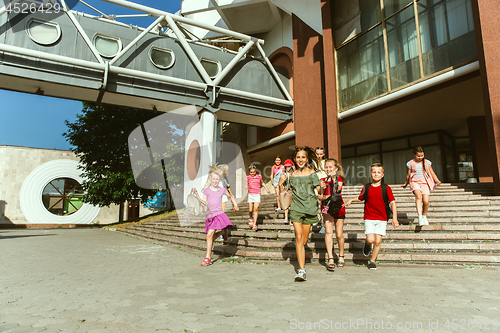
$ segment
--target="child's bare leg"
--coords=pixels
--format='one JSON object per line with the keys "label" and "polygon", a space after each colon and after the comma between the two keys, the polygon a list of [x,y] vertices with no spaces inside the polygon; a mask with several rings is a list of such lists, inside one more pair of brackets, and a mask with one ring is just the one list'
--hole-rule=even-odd
{"label": "child's bare leg", "polygon": [[254,203],[249,203],[249,220],[251,220],[252,222],[253,225],[253,216]]}
{"label": "child's bare leg", "polygon": [[323,220],[324,218],[325,234],[325,242],[328,258],[326,259],[332,258],[333,256],[333,226],[334,222],[330,220],[333,218],[324,215]]}
{"label": "child's bare leg", "polygon": [[375,262],[379,253],[380,249],[381,249],[382,235],[374,234],[373,233],[374,239],[372,254],[370,261]]}
{"label": "child's bare leg", "polygon": [[298,263],[300,269],[304,269],[305,265],[305,246],[307,242],[309,235],[311,225],[307,224],[303,224],[299,222],[293,222],[296,238],[296,250]]}
{"label": "child's bare leg", "polygon": [[207,245],[206,254],[206,258],[211,258],[212,249],[213,245],[213,242],[215,234],[215,230],[209,230],[207,234]]}
{"label": "child's bare leg", "polygon": [[427,215],[428,209],[429,207],[430,195],[426,194],[422,194],[423,207],[422,208],[422,215]]}
{"label": "child's bare leg", "polygon": [[288,209],[285,209],[284,212],[284,219],[286,223],[288,220]]}
{"label": "child's bare leg", "polygon": [[279,186],[274,186],[276,195],[277,207],[281,209],[280,203],[279,196],[280,191]]}
{"label": "child's bare leg", "polygon": [[252,218],[253,220],[253,224],[256,225],[257,225],[258,210],[260,205],[260,203],[256,202],[254,204],[253,214]]}
{"label": "child's bare leg", "polygon": [[345,219],[341,218],[339,219],[335,219],[335,228],[336,236],[339,248],[339,256],[342,257],[344,256],[344,245],[345,241],[343,233],[344,220]]}
{"label": "child's bare leg", "polygon": [[414,193],[416,201],[416,208],[418,216],[421,216],[422,214],[422,194],[420,190],[416,190],[412,193]]}

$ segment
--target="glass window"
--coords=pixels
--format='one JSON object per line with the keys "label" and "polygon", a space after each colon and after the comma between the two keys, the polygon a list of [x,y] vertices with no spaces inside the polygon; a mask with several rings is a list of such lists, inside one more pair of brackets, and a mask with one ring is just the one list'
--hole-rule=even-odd
{"label": "glass window", "polygon": [[458,63],[477,58],[477,49],[475,39],[473,18],[470,0],[422,0],[418,2],[419,20],[424,68],[424,74],[427,76],[452,66]]}
{"label": "glass window", "polygon": [[173,51],[171,50],[158,48],[156,47],[152,47],[150,51],[150,59],[153,64],[157,67],[161,69],[167,69],[169,68],[174,64],[175,60],[175,56]]}
{"label": "glass window", "polygon": [[349,147],[347,148],[341,148],[341,156],[344,157],[350,157],[355,156],[355,147]]}
{"label": "glass window", "polygon": [[372,143],[370,144],[359,146],[356,148],[357,155],[364,155],[378,152],[380,151],[380,147],[379,143]]}
{"label": "glass window", "polygon": [[384,0],[384,2],[385,16],[388,17],[393,14],[395,13],[409,4],[412,3],[412,0]]}
{"label": "glass window", "polygon": [[31,18],[27,23],[27,27],[26,31],[29,37],[35,42],[42,45],[50,45],[56,43],[60,39],[61,35],[61,30],[58,24],[51,22],[47,22]]}
{"label": "glass window", "polygon": [[385,183],[390,184],[399,184],[404,183],[407,175],[407,171],[406,164],[409,160],[413,158],[412,149],[405,149],[405,150],[383,153],[384,177]]}
{"label": "glass window", "polygon": [[416,80],[420,79],[420,68],[416,26],[413,5],[391,17],[386,23],[390,69],[391,87],[393,89],[403,86]]}
{"label": "glass window", "polygon": [[389,141],[382,142],[382,150],[385,151],[397,150],[404,149],[408,148],[408,139],[406,138],[402,138],[404,139],[401,139]]}
{"label": "glass window", "polygon": [[93,40],[94,45],[99,53],[104,57],[112,58],[120,51],[122,46],[121,44],[121,40],[118,38],[96,34]]}
{"label": "glass window", "polygon": [[382,30],[382,26],[380,25],[340,48],[337,52],[338,80],[338,84],[339,104],[341,110],[372,98],[387,92],[387,83],[384,44]]}
{"label": "glass window", "polygon": [[380,1],[368,0],[360,0],[359,7],[360,5],[362,32],[366,31],[370,28],[381,22],[381,14]]}
{"label": "glass window", "polygon": [[211,78],[214,78],[220,73],[221,69],[221,65],[219,61],[203,58],[201,58],[200,62]]}
{"label": "glass window", "polygon": [[427,134],[411,137],[410,138],[410,146],[413,150],[413,148],[418,146],[422,146],[425,148],[426,145],[435,144],[439,143],[439,134],[437,133],[429,133],[431,134]]}
{"label": "glass window", "polygon": [[82,199],[83,197],[83,190],[80,184],[76,180],[68,178],[59,178],[52,181],[46,186],[42,192],[42,201],[46,209],[54,215],[63,216],[72,214],[82,207],[83,203]]}

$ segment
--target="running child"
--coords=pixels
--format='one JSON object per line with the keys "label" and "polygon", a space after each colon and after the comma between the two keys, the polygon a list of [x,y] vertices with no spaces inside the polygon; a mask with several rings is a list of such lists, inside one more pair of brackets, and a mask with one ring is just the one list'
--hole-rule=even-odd
{"label": "running child", "polygon": [[[384,175],[384,169],[382,163],[375,163],[371,165],[371,173],[372,183],[364,186],[359,196],[346,202],[344,206],[347,207],[353,202],[358,202],[365,201],[364,210],[364,223],[366,239],[363,249],[363,255],[367,257],[372,253],[368,266],[371,271],[377,269],[375,261],[381,248],[382,237],[386,235],[386,230],[388,219],[385,201],[383,191],[385,191],[393,214],[392,223],[394,228],[398,227],[399,223],[397,219],[397,209],[395,199],[390,187],[382,183]],[[385,190],[382,189],[385,185]]]}
{"label": "running child", "polygon": [[441,183],[432,168],[432,163],[428,160],[424,158],[425,154],[423,147],[417,147],[413,149],[413,154],[415,158],[411,160],[406,164],[407,168],[407,175],[405,183],[401,186],[404,188],[410,183],[410,188],[415,197],[417,214],[418,214],[418,222],[419,226],[429,225],[429,223],[426,215],[429,207],[430,191],[436,189]]}
{"label": "running child", "polygon": [[[287,159],[283,164],[284,167],[283,174],[285,177],[289,178],[294,170],[294,164],[292,160],[291,159]],[[289,224],[292,225],[292,222],[288,219],[288,215],[290,210],[290,207],[286,208],[288,209],[284,209],[284,222]]]}
{"label": "running child", "polygon": [[276,196],[277,206],[276,211],[278,211],[282,210],[280,203],[279,196],[280,191],[279,186],[279,182],[281,174],[283,170],[282,160],[280,155],[277,155],[275,159],[275,163],[272,168],[271,178],[273,181],[273,185],[275,190]]}
{"label": "running child", "polygon": [[[223,175],[223,171],[215,166],[211,166],[207,183],[202,191],[203,197],[199,197],[197,190],[193,187],[193,193],[200,202],[202,206],[207,207],[205,226],[205,232],[207,235],[207,245],[206,256],[200,266],[207,266],[212,264],[211,256],[214,239],[222,235],[225,242],[228,238],[227,233],[228,229],[232,227],[232,224],[227,215],[222,210],[222,196],[226,194],[227,190],[219,185]],[[238,212],[239,209],[236,202],[232,196],[230,198],[233,204],[233,209]]]}
{"label": "running child", "polygon": [[[314,164],[319,165],[315,152],[309,147],[296,147],[293,158],[297,167],[288,180],[284,173],[281,177],[280,182],[282,184],[286,183],[291,185],[292,193],[292,199],[290,216],[295,232],[296,251],[299,268],[295,277],[295,281],[306,281],[305,259],[306,255],[305,246],[308,241],[311,225],[318,222],[319,205],[318,204],[318,197],[315,191],[319,191],[319,179]],[[309,159],[314,163],[308,163]]]}
{"label": "running child", "polygon": [[[320,206],[323,214],[323,220],[325,228],[325,242],[328,258],[328,263],[327,270],[334,271],[335,267],[333,255],[333,228],[335,225],[335,230],[339,251],[338,267],[343,267],[345,263],[344,258],[344,244],[345,242],[343,232],[344,221],[346,213],[345,211],[345,207],[341,207],[340,211],[333,213],[329,212],[329,207]],[[342,198],[342,189],[344,181],[344,175],[336,159],[325,159],[325,172],[327,176],[320,180],[320,190],[319,199],[323,201],[327,199],[332,194],[332,190],[339,194]]]}
{"label": "running child", "polygon": [[261,186],[264,186],[269,195],[271,193],[267,187],[262,179],[261,175],[257,173],[257,169],[255,165],[250,165],[249,170],[249,175],[246,176],[246,182],[245,186],[248,190],[249,216],[249,225],[254,231],[258,230],[257,224],[258,210],[260,204],[261,194]]}

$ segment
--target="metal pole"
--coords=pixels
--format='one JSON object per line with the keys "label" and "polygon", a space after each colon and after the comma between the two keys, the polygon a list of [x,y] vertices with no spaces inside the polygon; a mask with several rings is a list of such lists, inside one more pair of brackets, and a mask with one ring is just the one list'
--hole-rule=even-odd
{"label": "metal pole", "polygon": [[145,30],[132,41],[110,61],[110,65],[112,65],[115,63],[127,52],[140,40],[155,27],[162,22],[165,18],[165,16],[161,16],[154,22]]}
{"label": "metal pole", "polygon": [[293,104],[293,100],[290,95],[288,91],[279,77],[274,68],[269,60],[266,56],[264,51],[261,46],[262,45],[257,44],[257,47],[269,69],[274,78],[281,89],[283,94],[285,95],[288,101],[292,102],[292,106]]}
{"label": "metal pole", "polygon": [[255,43],[253,41],[249,41],[246,46],[241,50],[239,52],[224,69],[213,81],[214,86],[218,85],[225,77],[234,67],[239,60],[248,52]]}
{"label": "metal pole", "polygon": [[194,52],[189,45],[186,40],[184,36],[174,21],[171,16],[165,16],[170,28],[173,30],[182,46],[187,54],[202,77],[205,82],[209,85],[214,85],[212,80],[204,68]]}
{"label": "metal pole", "polygon": [[[101,0],[103,1],[111,3],[139,11],[152,14],[157,17],[160,16],[165,15],[167,18],[170,17],[179,22],[194,26],[219,33],[237,38],[248,42],[253,38],[247,35],[246,35],[222,28],[221,28],[179,16],[166,12],[135,3],[129,1],[121,0]],[[256,41],[260,44],[264,44],[264,40],[259,39]]]}

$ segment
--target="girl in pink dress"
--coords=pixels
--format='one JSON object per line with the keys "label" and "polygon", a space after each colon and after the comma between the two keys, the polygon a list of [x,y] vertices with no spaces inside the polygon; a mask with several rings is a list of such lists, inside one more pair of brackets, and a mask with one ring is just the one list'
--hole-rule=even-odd
{"label": "girl in pink dress", "polygon": [[416,208],[418,216],[419,226],[429,225],[426,215],[429,207],[430,191],[435,189],[441,183],[437,176],[433,170],[430,161],[425,159],[425,153],[423,147],[416,147],[413,151],[414,158],[407,163],[407,175],[405,183],[401,186],[404,188],[410,183],[410,188],[415,197],[416,203]]}
{"label": "girl in pink dress", "polygon": [[[212,264],[211,256],[214,238],[215,239],[221,235],[226,242],[227,240],[227,230],[232,227],[232,224],[228,217],[222,210],[222,196],[227,194],[227,190],[219,185],[223,175],[223,170],[212,165],[208,178],[210,185],[205,187],[202,191],[203,197],[200,198],[196,189],[193,189],[194,194],[203,206],[208,208],[206,210],[205,232],[207,235],[207,242],[206,257],[200,266],[207,266]],[[235,211],[239,210],[234,197],[230,196]]]}

